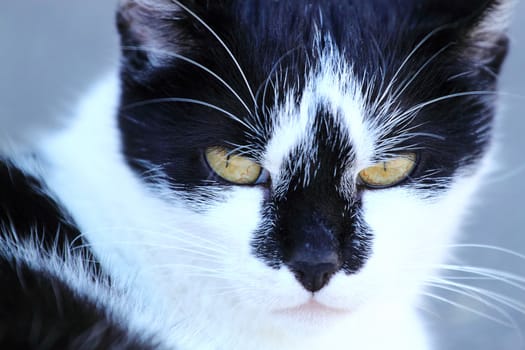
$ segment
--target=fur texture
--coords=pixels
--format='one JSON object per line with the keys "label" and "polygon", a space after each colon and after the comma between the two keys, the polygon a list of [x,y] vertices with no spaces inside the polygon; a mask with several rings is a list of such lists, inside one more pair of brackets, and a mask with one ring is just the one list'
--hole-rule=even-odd
{"label": "fur texture", "polygon": [[[510,1],[383,1],[205,1],[129,0],[122,2],[117,15],[123,50],[120,74],[112,73],[86,96],[71,126],[43,141],[32,157],[10,157],[20,175],[34,178],[43,189],[42,197],[70,227],[53,226],[60,243],[40,247],[33,234],[18,248],[12,244],[16,232],[29,229],[3,230],[2,263],[15,259],[36,278],[45,278],[69,293],[64,300],[84,301],[117,340],[126,332],[123,348],[230,349],[431,349],[431,345],[417,312],[424,285],[436,275],[437,267],[447,256],[476,188],[489,166],[497,77],[507,49],[505,18],[510,11]],[[204,150],[217,145],[259,163],[268,176],[253,185],[235,185],[216,175],[205,160]],[[417,165],[408,177],[394,186],[379,189],[364,185],[359,176],[361,170],[409,151],[417,155]],[[304,265],[327,268],[320,283],[310,283],[304,279]],[[88,254],[94,254],[101,271],[94,273],[79,261]],[[28,219],[1,218],[15,227]],[[73,242],[79,242],[84,254],[73,254]]]}

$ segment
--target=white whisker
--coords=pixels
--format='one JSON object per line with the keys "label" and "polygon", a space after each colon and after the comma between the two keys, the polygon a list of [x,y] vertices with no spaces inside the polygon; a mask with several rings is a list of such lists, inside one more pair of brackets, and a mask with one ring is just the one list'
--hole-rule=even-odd
{"label": "white whisker", "polygon": [[204,106],[218,111],[224,114],[230,118],[230,119],[235,121],[242,125],[255,134],[258,134],[258,130],[249,124],[230,112],[222,108],[210,103],[203,101],[189,98],[171,97],[166,98],[159,98],[146,100],[132,103],[127,105],[122,108],[125,109],[129,109],[133,108],[147,105],[152,104],[177,102],[195,104]]}
{"label": "white whisker", "polygon": [[[168,234],[161,232],[154,231],[150,229],[142,229],[135,227],[109,227],[105,228],[99,228],[96,230],[91,230],[85,233],[80,237],[87,238],[92,234],[96,233],[115,232],[131,232],[145,234],[151,239],[156,238],[161,238],[170,241],[197,247],[205,249],[209,251],[220,253],[225,250],[225,246],[218,243],[190,233],[181,230],[177,230],[177,234]],[[113,242],[108,242],[108,244],[117,243],[120,241],[115,241]],[[87,243],[88,246],[94,244],[90,243]],[[184,239],[186,238],[191,238],[191,240]]]}
{"label": "white whisker", "polygon": [[[482,290],[472,290],[470,289],[464,290],[465,286],[454,284],[444,283],[447,281],[440,281],[434,282],[427,282],[426,284],[432,287],[454,293],[470,298],[481,303],[486,307],[495,311],[500,315],[505,318],[508,322],[505,326],[511,327],[514,329],[519,330],[516,320],[507,312],[501,307],[493,303],[488,301],[484,296],[497,302],[499,302],[505,306],[509,306],[500,301],[490,297],[491,296],[486,295],[486,291]],[[510,308],[514,309],[513,307]]]}
{"label": "white whisker", "polygon": [[376,101],[378,105],[382,103],[393,87],[399,74],[400,74],[406,65],[410,60],[425,43],[433,36],[437,33],[446,28],[444,25],[433,30],[420,40],[420,41],[409,53],[398,68],[390,80],[389,84],[388,84],[380,98]]}
{"label": "white whisker", "polygon": [[422,295],[429,297],[458,308],[472,313],[477,315],[495,322],[501,325],[508,327],[512,327],[514,325],[505,321],[475,309],[461,304],[453,301],[446,298],[430,292],[423,292]]}
{"label": "white whisker", "polygon": [[172,2],[178,5],[205,27],[215,38],[219,43],[223,47],[230,57],[241,75],[254,103],[254,106],[256,106],[257,102],[254,95],[247,78],[238,61],[235,57],[230,49],[226,44],[214,30],[201,18],[195,13],[187,7],[177,0],[172,0]]}
{"label": "white whisker", "polygon": [[433,55],[423,64],[421,66],[415,73],[411,75],[409,80],[405,83],[400,84],[400,87],[394,93],[391,99],[395,101],[401,96],[406,89],[410,87],[415,80],[424,70],[426,68],[438,57],[445,51],[452,46],[452,43],[449,43],[439,50]]}
{"label": "white whisker", "polygon": [[205,66],[192,59],[180,54],[164,50],[154,49],[154,48],[126,46],[123,47],[124,50],[134,50],[143,51],[161,54],[166,55],[166,56],[179,59],[191,64],[201,69],[211,75],[227,88],[237,99],[251,116],[252,112],[241,97],[239,95],[226,81],[213,71]]}
{"label": "white whisker", "polygon": [[518,252],[511,250],[510,249],[497,246],[482,244],[450,244],[449,247],[454,248],[476,248],[490,250],[503,253],[525,260],[525,254],[522,254]]}
{"label": "white whisker", "polygon": [[167,269],[165,268],[173,269],[177,269],[182,268],[190,270],[196,270],[204,272],[208,272],[212,274],[216,274],[216,276],[226,276],[225,271],[201,266],[181,263],[167,263],[165,264],[159,264],[151,265],[142,269],[144,271],[146,271],[158,269]]}
{"label": "white whisker", "polygon": [[445,270],[460,272],[464,272],[491,278],[495,280],[503,282],[509,285],[525,291],[525,286],[520,283],[525,283],[525,278],[511,273],[506,272],[493,269],[467,266],[457,265],[449,265],[443,264],[441,265],[437,265],[437,268]]}
{"label": "white whisker", "polygon": [[441,286],[449,286],[453,288],[457,288],[466,291],[474,293],[479,296],[480,295],[486,297],[514,310],[520,312],[521,314],[525,314],[525,303],[523,303],[496,292],[490,290],[467,285],[465,284],[450,281],[440,278],[430,278],[428,281],[431,283],[437,284]]}
{"label": "white whisker", "polygon": [[408,110],[397,116],[398,119],[401,120],[407,116],[419,111],[424,108],[436,103],[437,103],[451,99],[456,98],[472,96],[495,95],[498,93],[494,91],[467,91],[465,92],[455,93],[443,96],[429,100],[425,102],[420,103],[408,109]]}

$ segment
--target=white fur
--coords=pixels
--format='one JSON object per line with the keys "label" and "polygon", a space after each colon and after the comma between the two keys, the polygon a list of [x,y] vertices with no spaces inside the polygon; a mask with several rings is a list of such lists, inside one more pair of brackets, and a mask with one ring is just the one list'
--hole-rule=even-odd
{"label": "white fur", "polygon": [[67,285],[76,296],[84,298],[104,313],[107,318],[136,337],[141,338],[146,342],[152,339],[159,339],[159,343],[171,348],[175,346],[174,342],[169,343],[169,337],[157,337],[157,334],[169,334],[171,331],[170,326],[174,323],[168,321],[172,316],[164,311],[167,307],[160,302],[148,299],[141,295],[141,291],[133,288],[133,284],[123,279],[118,279],[109,283],[109,279],[97,275],[85,262],[88,258],[78,251],[68,253],[64,256],[58,252],[59,247],[51,251],[42,250],[38,241],[19,239],[15,231],[10,228],[2,227],[0,229],[9,231],[13,239],[0,239],[0,255],[20,266],[26,266],[33,270],[53,277]]}
{"label": "white fur", "polygon": [[[371,350],[386,349],[424,350],[430,347],[416,310],[422,283],[445,257],[447,248],[456,233],[459,220],[478,181],[478,175],[458,178],[448,192],[429,201],[416,191],[398,188],[366,193],[363,199],[365,219],[374,232],[373,254],[363,269],[354,275],[336,274],[328,285],[313,297],[315,301],[331,308],[320,312],[300,308],[313,299],[286,268],[275,271],[253,256],[250,245],[254,230],[261,224],[262,189],[242,187],[223,192],[224,200],[208,205],[204,211],[195,211],[175,192],[170,197],[159,196],[157,189],[147,187],[129,168],[122,156],[115,114],[119,89],[116,75],[112,75],[91,91],[81,106],[77,118],[70,128],[45,141],[41,146],[42,166],[41,175],[70,211],[101,261],[118,283],[133,291],[134,297],[141,297],[140,304],[155,310],[162,304],[164,325],[148,324],[132,315],[129,322],[135,329],[143,327],[154,333],[161,333],[168,344],[177,344],[179,350],[258,349],[352,349]],[[311,111],[320,103],[330,106],[339,123],[348,130],[348,138],[356,152],[356,163],[349,171],[348,182],[375,156],[374,139],[364,118],[364,108],[357,83],[333,53],[326,56],[325,68],[313,72],[298,108],[291,101],[275,108],[274,113],[280,119],[267,150],[263,164],[274,178],[286,180],[286,170],[283,165],[297,145],[302,150],[298,161],[307,161],[315,149],[311,136],[313,119]],[[115,312],[126,312],[125,308],[117,307]]]}
{"label": "white fur", "polygon": [[[317,146],[315,142],[315,131],[316,113],[319,107],[325,108],[334,119],[335,125],[340,125],[343,130],[348,130],[347,142],[351,144],[355,152],[354,167],[349,171],[341,188],[349,188],[348,183],[353,183],[359,171],[370,165],[375,155],[374,147],[375,139],[371,127],[363,117],[366,111],[363,97],[359,92],[360,84],[351,73],[351,67],[346,66],[333,48],[322,53],[322,57],[318,66],[314,68],[307,79],[308,83],[301,95],[301,100],[297,103],[295,99],[296,91],[287,91],[283,104],[275,106],[271,113],[276,125],[272,131],[272,137],[269,142],[261,164],[271,173],[275,190],[280,191],[286,188],[291,176],[303,168],[307,177],[310,173],[310,168],[315,163],[317,156]],[[306,187],[311,179],[305,178],[301,183]],[[286,165],[292,166],[285,170]]]}
{"label": "white fur", "polygon": [[[487,38],[492,39],[499,39],[502,33],[507,31],[511,22],[513,10],[517,4],[519,0],[500,0],[498,4],[484,15],[481,21],[471,34],[472,38],[478,40],[482,37],[484,40],[480,42],[484,42]],[[491,40],[490,43],[494,43],[495,40]]]}

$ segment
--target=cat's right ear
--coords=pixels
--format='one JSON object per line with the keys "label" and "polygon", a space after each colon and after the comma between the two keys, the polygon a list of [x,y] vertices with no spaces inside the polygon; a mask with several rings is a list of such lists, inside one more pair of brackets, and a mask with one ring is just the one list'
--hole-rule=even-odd
{"label": "cat's right ear", "polygon": [[139,71],[152,67],[163,65],[173,53],[181,50],[184,46],[190,44],[182,36],[177,24],[184,16],[184,12],[177,1],[167,0],[120,0],[117,16],[117,24],[121,40],[121,46],[126,67],[135,69]]}

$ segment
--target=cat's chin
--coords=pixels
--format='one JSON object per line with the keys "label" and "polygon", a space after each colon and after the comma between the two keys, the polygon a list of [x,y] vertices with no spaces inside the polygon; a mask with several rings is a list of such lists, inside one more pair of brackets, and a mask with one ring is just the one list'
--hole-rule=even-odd
{"label": "cat's chin", "polygon": [[286,322],[292,322],[301,327],[309,328],[311,327],[318,328],[320,323],[329,323],[336,322],[344,318],[348,318],[353,314],[353,310],[333,307],[322,303],[314,299],[310,299],[309,301],[295,306],[276,309],[272,311],[272,315],[276,316],[277,318],[286,320]]}

